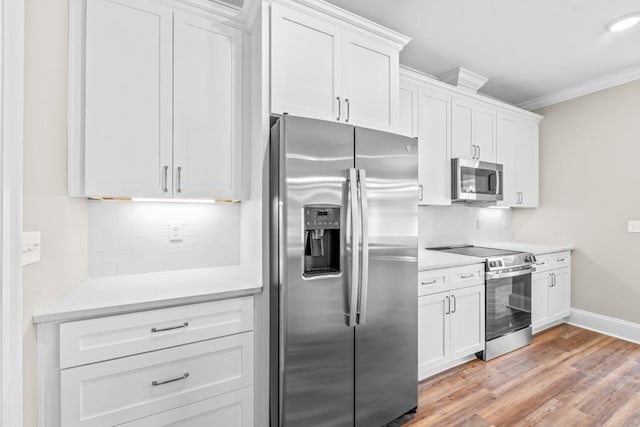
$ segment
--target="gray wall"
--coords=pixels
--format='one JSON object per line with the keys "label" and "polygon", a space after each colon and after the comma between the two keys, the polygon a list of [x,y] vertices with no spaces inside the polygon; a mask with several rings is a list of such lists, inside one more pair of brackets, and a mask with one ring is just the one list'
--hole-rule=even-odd
{"label": "gray wall", "polygon": [[36,406],[36,360],[35,337],[31,319],[34,312],[50,303],[59,296],[79,284],[87,276],[87,201],[67,197],[67,128],[66,124],[68,17],[68,0],[31,0],[26,2],[25,19],[25,123],[24,156],[24,230],[41,230],[41,262],[24,267],[23,273],[23,319],[24,381],[24,427],[35,426]]}
{"label": "gray wall", "polygon": [[627,220],[640,219],[640,80],[544,108],[538,112],[546,116],[541,124],[540,157],[540,209],[515,209],[513,215],[514,239],[518,241],[567,244],[574,244],[577,248],[573,255],[572,307],[633,322],[640,323],[640,234],[627,233]]}

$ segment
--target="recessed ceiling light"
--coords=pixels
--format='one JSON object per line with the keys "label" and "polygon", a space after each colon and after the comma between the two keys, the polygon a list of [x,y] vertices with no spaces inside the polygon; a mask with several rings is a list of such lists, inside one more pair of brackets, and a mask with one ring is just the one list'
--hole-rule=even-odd
{"label": "recessed ceiling light", "polygon": [[618,32],[623,31],[630,28],[634,26],[640,22],[640,11],[632,14],[626,15],[615,20],[608,25],[609,31],[614,32]]}

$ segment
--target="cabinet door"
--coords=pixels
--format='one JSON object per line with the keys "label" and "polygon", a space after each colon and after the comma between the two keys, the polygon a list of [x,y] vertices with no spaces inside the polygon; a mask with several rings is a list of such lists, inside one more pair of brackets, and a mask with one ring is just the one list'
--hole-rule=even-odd
{"label": "cabinet door", "polygon": [[484,293],[485,289],[484,285],[467,288],[459,289],[451,293],[450,337],[451,345],[451,360],[456,360],[476,353],[484,349],[485,341],[485,306]]}
{"label": "cabinet door", "polygon": [[548,321],[549,315],[549,291],[551,283],[551,277],[548,272],[532,273],[532,309],[532,325],[534,329],[543,325]]}
{"label": "cabinet door", "polygon": [[418,127],[419,149],[419,204],[430,205],[451,205],[451,155],[449,151],[451,136],[451,96],[443,92],[433,89],[420,88],[418,102]]}
{"label": "cabinet door", "polygon": [[538,207],[538,148],[539,128],[538,123],[522,121],[518,125],[518,130],[516,150],[516,191],[521,193],[521,203],[517,206],[522,207]]}
{"label": "cabinet door", "polygon": [[419,297],[418,320],[418,345],[419,377],[423,378],[436,369],[449,361],[450,348],[449,335],[449,321],[450,299],[447,292],[437,294]]}
{"label": "cabinet door", "polygon": [[[171,197],[170,178],[172,139],[172,10],[152,1],[140,0],[93,0],[87,2],[86,19],[85,180],[85,191],[88,196]],[[165,169],[167,173],[167,186],[165,191]]]}
{"label": "cabinet door", "polygon": [[[289,9],[279,4],[272,4],[271,9],[271,113],[282,114],[284,113],[327,120],[338,120],[341,103],[336,98],[341,96],[342,68],[342,30],[324,21],[298,11]],[[342,117],[346,117],[343,110]]]}
{"label": "cabinet door", "polygon": [[503,165],[503,193],[504,197],[503,201],[498,202],[498,206],[510,207],[515,206],[518,201],[515,188],[516,182],[516,160],[515,153],[516,149],[517,127],[516,119],[508,115],[498,114],[497,130],[497,153],[496,158],[498,163]]}
{"label": "cabinet door", "polygon": [[453,158],[475,158],[476,153],[474,139],[474,127],[473,123],[474,117],[474,106],[471,102],[458,98],[454,97],[452,103],[452,143],[451,154]]}
{"label": "cabinet door", "polygon": [[418,133],[418,87],[402,82],[400,83],[399,102],[399,122],[398,130],[400,134],[411,137],[417,137]]}
{"label": "cabinet door", "polygon": [[570,297],[571,287],[570,268],[563,268],[550,272],[554,275],[553,286],[549,288],[549,294],[548,299],[549,303],[549,315],[553,318],[561,318],[570,315]]}
{"label": "cabinet door", "polygon": [[174,20],[174,127],[174,197],[240,199],[241,157],[241,130],[240,126],[242,70],[241,56],[242,48],[242,35],[240,31],[197,16],[176,12]]}
{"label": "cabinet door", "polygon": [[343,35],[343,69],[344,121],[359,126],[391,131],[396,129],[398,116],[399,76],[399,56],[397,50],[385,44],[375,40],[345,31]]}
{"label": "cabinet door", "polygon": [[496,110],[482,105],[476,105],[474,109],[474,142],[477,147],[477,157],[482,161],[494,163],[496,158],[495,154],[496,136],[496,120],[497,114]]}

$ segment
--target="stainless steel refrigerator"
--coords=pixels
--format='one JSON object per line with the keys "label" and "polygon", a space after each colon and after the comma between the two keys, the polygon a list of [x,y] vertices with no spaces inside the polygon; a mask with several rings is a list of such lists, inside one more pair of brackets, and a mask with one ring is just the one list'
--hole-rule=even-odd
{"label": "stainless steel refrigerator", "polygon": [[417,141],[403,136],[331,122],[285,115],[272,126],[270,154],[271,322],[271,371],[270,382],[271,426],[304,427],[381,426],[417,408]]}

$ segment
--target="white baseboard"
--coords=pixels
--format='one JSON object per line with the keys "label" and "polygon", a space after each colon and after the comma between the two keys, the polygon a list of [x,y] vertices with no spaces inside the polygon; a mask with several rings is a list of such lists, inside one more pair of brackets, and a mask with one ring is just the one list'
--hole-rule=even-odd
{"label": "white baseboard", "polygon": [[635,343],[640,345],[640,324],[635,323],[582,310],[572,308],[570,317],[567,323],[576,326]]}
{"label": "white baseboard", "polygon": [[418,380],[421,382],[426,380],[436,375],[452,368],[477,359],[477,357],[473,354],[447,363],[437,368],[427,371],[419,372],[419,376]]}

